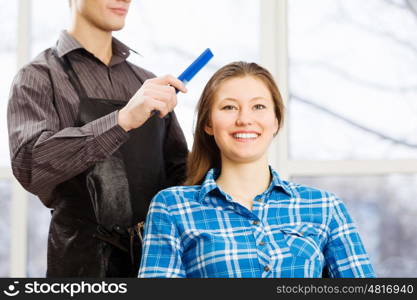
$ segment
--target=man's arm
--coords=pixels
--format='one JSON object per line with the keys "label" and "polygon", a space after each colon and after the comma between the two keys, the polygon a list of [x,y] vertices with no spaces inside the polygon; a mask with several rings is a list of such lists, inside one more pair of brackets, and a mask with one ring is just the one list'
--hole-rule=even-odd
{"label": "man's arm", "polygon": [[17,74],[11,88],[7,115],[11,157],[13,173],[25,189],[39,196],[45,205],[49,206],[51,201],[50,197],[53,190],[57,185],[79,174],[95,163],[105,159],[115,151],[128,139],[128,135],[118,124],[118,111],[114,112],[81,127],[60,128],[60,122],[58,114],[55,109],[52,88],[46,67],[28,65]]}

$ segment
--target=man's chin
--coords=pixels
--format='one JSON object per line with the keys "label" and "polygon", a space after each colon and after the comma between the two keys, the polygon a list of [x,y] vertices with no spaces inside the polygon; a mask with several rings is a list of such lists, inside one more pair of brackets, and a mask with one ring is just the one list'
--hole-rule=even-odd
{"label": "man's chin", "polygon": [[105,24],[101,29],[105,31],[111,32],[112,31],[118,31],[124,28],[125,24],[126,23],[114,23],[112,24],[108,23],[110,24]]}
{"label": "man's chin", "polygon": [[122,25],[112,27],[112,30],[110,31],[119,31],[124,28],[124,24]]}

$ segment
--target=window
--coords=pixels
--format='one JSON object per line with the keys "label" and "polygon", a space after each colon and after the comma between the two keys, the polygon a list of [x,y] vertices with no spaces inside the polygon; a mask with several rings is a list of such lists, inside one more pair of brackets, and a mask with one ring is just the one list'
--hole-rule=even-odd
{"label": "window", "polygon": [[[16,69],[17,56],[16,58],[17,42],[16,34],[17,32],[17,25],[15,21],[17,18],[17,1],[7,1],[2,4],[2,8],[0,11],[0,17],[2,21],[2,26],[0,26],[0,36],[2,37],[2,41],[0,44],[0,59],[1,63],[0,74],[0,81],[2,84],[2,89],[0,89],[0,116],[6,116],[9,91]],[[3,146],[0,151],[0,167],[5,167],[10,165],[9,156],[7,126],[7,121],[6,117],[2,117],[0,120],[0,141]]]}
{"label": "window", "polygon": [[6,277],[9,275],[10,253],[10,203],[11,195],[10,186],[11,188],[10,180],[0,179],[0,199],[3,199],[0,202],[0,265],[2,266],[0,269],[0,277]]}
{"label": "window", "polygon": [[0,91],[0,114],[3,118],[0,118],[0,142],[2,146],[0,150],[0,240],[0,273],[0,277],[8,276],[10,263],[10,232],[11,224],[10,215],[11,193],[11,181],[9,178],[8,166],[10,165],[9,158],[8,138],[7,129],[7,122],[6,115],[9,92],[9,88],[16,70],[16,47],[17,41],[16,37],[17,27],[15,21],[17,18],[17,1],[7,1],[1,4],[0,17],[2,21],[2,26],[0,26],[0,35],[2,38],[0,45],[0,60],[1,64],[0,73],[0,81],[2,84]]}
{"label": "window", "polygon": [[44,0],[40,3],[37,1],[32,0],[31,11],[31,30],[30,34],[31,38],[31,47],[30,51],[32,59],[47,48],[54,46],[59,36],[60,32],[68,26],[70,19],[70,12],[71,12],[68,1]]}
{"label": "window", "polygon": [[417,24],[417,13],[412,6],[406,5],[407,1],[383,1],[379,0],[365,1],[322,0],[316,1],[295,0],[289,2],[289,71],[290,93],[289,115],[290,119],[290,157],[294,159],[356,160],[361,159],[417,159],[417,104],[415,100],[417,96],[417,32],[414,28]]}

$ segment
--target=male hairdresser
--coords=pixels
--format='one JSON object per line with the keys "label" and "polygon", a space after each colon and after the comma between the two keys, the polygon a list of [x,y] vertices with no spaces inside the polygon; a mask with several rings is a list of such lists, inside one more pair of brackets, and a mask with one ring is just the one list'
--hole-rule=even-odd
{"label": "male hairdresser", "polygon": [[132,64],[126,60],[132,50],[113,37],[112,32],[123,28],[131,0],[71,0],[70,4],[72,15],[71,26],[62,32],[55,46],[44,51],[18,72],[12,85],[8,110],[8,123],[12,166],[14,174],[24,188],[38,196],[46,207],[53,209],[49,232],[47,277],[136,277],[140,254],[140,229],[136,225],[145,219],[150,201],[158,191],[172,185],[178,185],[184,180],[187,151],[186,142],[173,110],[177,102],[175,88],[186,93],[184,84],[172,76],[155,77],[152,73]]}

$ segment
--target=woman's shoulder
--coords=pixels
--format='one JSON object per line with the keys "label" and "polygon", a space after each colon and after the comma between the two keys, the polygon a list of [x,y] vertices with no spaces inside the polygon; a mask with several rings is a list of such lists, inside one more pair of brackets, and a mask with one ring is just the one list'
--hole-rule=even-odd
{"label": "woman's shoulder", "polygon": [[297,198],[312,200],[331,203],[333,204],[342,200],[335,194],[331,191],[325,190],[320,188],[302,184],[294,182],[284,181],[288,188],[293,192],[293,196]]}
{"label": "woman's shoulder", "polygon": [[316,209],[318,214],[322,214],[330,217],[334,214],[344,215],[346,216],[348,214],[346,206],[343,200],[333,192],[331,191],[316,187],[293,182],[286,182],[288,188],[291,190],[292,194],[290,201],[293,205],[297,205],[300,209],[305,209],[312,210]]}
{"label": "woman's shoulder", "polygon": [[297,182],[286,180],[280,177],[279,173],[271,167],[270,167],[273,178],[271,179],[273,180],[272,184],[281,188],[293,199],[306,200],[316,200],[329,201],[333,201],[338,198],[334,193],[320,188],[307,185],[301,184]]}
{"label": "woman's shoulder", "polygon": [[192,186],[173,186],[162,190],[157,193],[154,198],[154,201],[162,201],[169,205],[192,201],[197,198],[199,194],[201,189],[201,185],[194,185]]}

